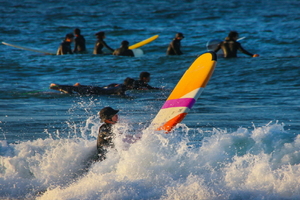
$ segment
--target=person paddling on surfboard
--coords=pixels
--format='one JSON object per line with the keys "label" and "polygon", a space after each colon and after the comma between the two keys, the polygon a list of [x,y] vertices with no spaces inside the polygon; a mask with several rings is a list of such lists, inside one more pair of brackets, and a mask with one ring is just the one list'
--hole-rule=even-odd
{"label": "person paddling on surfboard", "polygon": [[150,73],[148,72],[141,72],[140,75],[139,80],[134,81],[133,84],[133,89],[141,90],[145,90],[160,89],[160,88],[153,87],[148,84],[149,81],[150,83]]}
{"label": "person paddling on surfboard", "polygon": [[111,51],[112,52],[114,52],[114,49],[107,45],[107,44],[104,40],[106,37],[105,32],[101,31],[95,34],[96,35],[98,40],[97,41],[94,47],[94,48],[93,54],[103,54],[105,53],[101,50],[105,47]]}
{"label": "person paddling on surfboard", "polygon": [[73,54],[71,47],[71,42],[73,41],[74,35],[71,33],[70,33],[66,35],[64,40],[63,41],[60,45],[57,51],[57,54],[55,55],[62,55],[69,54]]}
{"label": "person paddling on surfboard", "polygon": [[74,46],[75,44],[74,48],[73,53],[85,53],[86,51],[85,39],[81,34],[81,30],[77,28],[75,29],[74,30],[75,37],[74,42]]}
{"label": "person paddling on surfboard", "polygon": [[125,95],[125,91],[128,90],[132,90],[133,88],[133,84],[135,80],[129,77],[127,77],[122,84],[113,83],[103,87],[87,85],[83,85],[79,83],[77,83],[73,85],[61,85],[53,83],[51,83],[49,88],[55,90],[68,94],[72,94],[89,95]]}
{"label": "person paddling on surfboard", "polygon": [[68,94],[72,94],[89,95],[121,95],[121,96],[125,95],[125,91],[127,90],[126,86],[123,84],[118,84],[114,83],[107,86],[102,87],[96,86],[86,85],[82,85],[79,83],[74,84],[73,86],[71,85],[61,85],[53,83],[51,83],[49,88],[55,90]]}
{"label": "person paddling on surfboard", "polygon": [[221,42],[214,51],[214,52],[218,52],[221,48],[222,49],[224,53],[224,57],[227,58],[237,57],[237,50],[241,51],[243,53],[252,57],[257,57],[260,55],[256,54],[253,54],[244,49],[238,41],[237,43],[237,41],[239,34],[235,31],[231,31],[225,39],[225,41]]}
{"label": "person paddling on surfboard", "polygon": [[181,55],[183,54],[180,48],[181,48],[181,41],[184,37],[182,33],[177,33],[175,36],[175,37],[169,45],[167,51],[167,55]]}
{"label": "person paddling on surfboard", "polygon": [[129,56],[134,57],[134,55],[133,51],[129,49],[129,42],[125,40],[121,42],[121,47],[117,49],[113,52],[113,55],[122,56]]}
{"label": "person paddling on surfboard", "polygon": [[113,132],[113,125],[117,123],[118,121],[118,117],[117,112],[118,114],[119,110],[116,110],[110,107],[104,107],[99,113],[99,115],[101,122],[105,122],[99,128],[97,142],[97,148],[98,158],[101,162],[102,161],[106,158],[106,154],[109,148],[114,148],[113,139],[116,136]]}

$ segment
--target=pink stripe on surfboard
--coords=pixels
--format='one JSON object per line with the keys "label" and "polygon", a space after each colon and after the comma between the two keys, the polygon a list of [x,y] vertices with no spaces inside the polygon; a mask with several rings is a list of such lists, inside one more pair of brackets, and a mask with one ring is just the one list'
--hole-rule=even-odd
{"label": "pink stripe on surfboard", "polygon": [[163,104],[162,109],[164,109],[174,107],[188,107],[190,110],[194,104],[196,100],[193,98],[181,98],[179,99],[174,99],[166,101],[164,105]]}

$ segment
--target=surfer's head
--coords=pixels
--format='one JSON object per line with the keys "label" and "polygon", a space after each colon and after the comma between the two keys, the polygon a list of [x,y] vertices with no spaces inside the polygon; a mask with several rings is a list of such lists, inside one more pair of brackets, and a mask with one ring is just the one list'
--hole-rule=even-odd
{"label": "surfer's head", "polygon": [[237,40],[239,35],[238,32],[234,31],[232,31],[228,34],[228,38],[231,40]]}
{"label": "surfer's head", "polygon": [[98,31],[95,35],[98,37],[96,38],[104,39],[105,37],[105,32],[101,31],[99,33]]}
{"label": "surfer's head", "polygon": [[80,29],[79,28],[75,28],[77,29],[74,29],[74,34],[76,35],[80,35],[81,33]]}
{"label": "surfer's head", "polygon": [[180,33],[177,33],[175,37],[178,38],[183,39],[184,37],[184,35],[183,34],[179,32]]}
{"label": "surfer's head", "polygon": [[129,42],[126,40],[125,40],[121,42],[121,46],[124,47],[128,47],[129,46]]}
{"label": "surfer's head", "polygon": [[110,107],[104,107],[99,113],[99,115],[102,123],[103,122],[111,122],[116,123],[118,118],[116,115],[119,111],[120,110],[116,110]]}
{"label": "surfer's head", "polygon": [[75,36],[71,33],[67,34],[66,33],[65,40],[66,41],[72,41],[74,37]]}
{"label": "surfer's head", "polygon": [[141,80],[145,82],[149,82],[150,80],[150,73],[148,72],[141,72],[139,77],[140,79]]}

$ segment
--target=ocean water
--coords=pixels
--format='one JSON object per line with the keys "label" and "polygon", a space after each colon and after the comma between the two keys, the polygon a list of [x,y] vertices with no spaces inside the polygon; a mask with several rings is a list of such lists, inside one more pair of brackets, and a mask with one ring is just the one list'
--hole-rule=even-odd
{"label": "ocean water", "polygon": [[[51,56],[0,45],[0,199],[78,199],[82,200],[107,199],[176,199],[180,200],[195,199],[300,199],[300,106],[299,102],[300,92],[300,43],[299,36],[300,4],[298,0],[211,1],[189,0],[164,0],[62,1],[54,0],[42,1],[32,0],[16,1],[0,0],[0,37],[1,41],[55,53],[64,36],[79,27],[87,42],[88,54]],[[198,56],[206,51],[206,42],[212,39],[224,39],[231,30],[237,30],[244,39],[240,42],[246,50],[261,55],[255,59],[239,52],[239,57],[230,59],[219,58],[214,74],[201,96],[185,119],[169,134],[151,132],[146,129],[182,75]],[[48,88],[51,83],[72,85],[78,82],[82,84],[102,86],[112,83],[122,83],[127,76],[137,79],[141,71],[151,72],[151,85],[165,89],[158,91],[127,91],[127,97],[111,96],[86,96],[63,94]],[[119,110],[120,121],[117,125],[116,149],[109,152],[106,160],[87,166],[90,157],[94,155],[98,128],[101,124],[97,112],[107,105]],[[127,40],[132,44],[158,34],[158,39],[142,47],[145,56],[135,58],[91,55],[96,39],[94,34],[99,31],[106,31],[106,41],[112,48],[118,48],[122,40]],[[185,36],[181,43],[184,54],[180,56],[166,56],[166,48],[177,32],[182,32]],[[134,143],[125,139],[128,134],[142,138]]]}

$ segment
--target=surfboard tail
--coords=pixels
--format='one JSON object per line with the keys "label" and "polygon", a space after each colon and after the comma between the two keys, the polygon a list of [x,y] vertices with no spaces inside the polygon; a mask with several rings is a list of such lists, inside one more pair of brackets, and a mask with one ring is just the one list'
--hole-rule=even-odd
{"label": "surfboard tail", "polygon": [[174,127],[184,119],[187,114],[188,113],[182,113],[173,118],[163,125],[156,129],[158,131],[164,130],[166,132],[164,133],[169,133]]}

